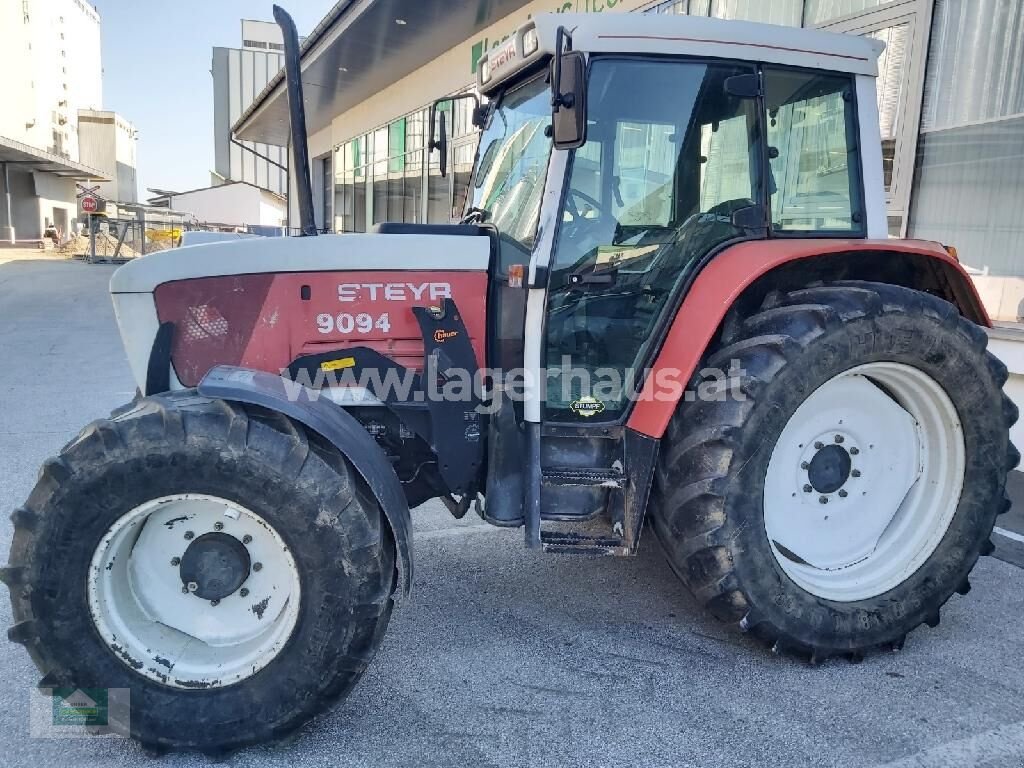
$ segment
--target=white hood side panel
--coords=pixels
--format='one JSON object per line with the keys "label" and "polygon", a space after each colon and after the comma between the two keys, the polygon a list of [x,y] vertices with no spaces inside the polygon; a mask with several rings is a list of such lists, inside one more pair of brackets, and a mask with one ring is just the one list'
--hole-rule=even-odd
{"label": "white hood side panel", "polygon": [[256,238],[191,246],[154,253],[125,264],[114,273],[110,286],[111,293],[150,293],[162,283],[201,277],[243,274],[361,270],[411,270],[480,271],[488,269],[490,242],[486,236],[365,234],[349,234],[310,237]]}
{"label": "white hood side panel", "polygon": [[[140,390],[145,391],[150,353],[159,325],[154,298],[151,293],[112,294],[115,315],[124,347],[133,375]],[[172,390],[183,388],[172,369],[170,373]]]}

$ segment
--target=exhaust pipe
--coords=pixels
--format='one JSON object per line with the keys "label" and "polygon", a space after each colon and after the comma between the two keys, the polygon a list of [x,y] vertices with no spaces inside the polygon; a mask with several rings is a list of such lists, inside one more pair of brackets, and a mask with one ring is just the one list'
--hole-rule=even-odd
{"label": "exhaust pipe", "polygon": [[292,152],[291,164],[296,180],[300,226],[300,236],[316,236],[317,232],[314,215],[308,145],[301,75],[299,41],[296,26],[291,16],[281,6],[273,5],[273,15],[283,34],[286,84],[289,109]]}

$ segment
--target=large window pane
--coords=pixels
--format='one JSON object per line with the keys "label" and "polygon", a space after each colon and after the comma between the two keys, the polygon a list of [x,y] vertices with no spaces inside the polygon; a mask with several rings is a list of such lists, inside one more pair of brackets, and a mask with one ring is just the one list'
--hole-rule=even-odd
{"label": "large window pane", "polygon": [[885,189],[888,193],[892,188],[896,144],[905,98],[906,69],[910,27],[907,22],[896,25],[872,32],[865,36],[882,41],[887,45],[879,60],[879,76],[877,81],[878,99],[882,145]]}
{"label": "large window pane", "polygon": [[1015,320],[1020,316],[1024,289],[1020,276],[1024,278],[1024,217],[1020,216],[1024,170],[1024,5],[1018,0],[937,0],[926,75],[926,89],[908,234],[957,246],[963,263],[986,274],[978,279],[990,313],[998,319]]}
{"label": "large window pane", "polygon": [[860,212],[856,127],[853,116],[853,86],[851,78],[794,71],[765,69],[765,96],[769,119],[767,131],[771,172],[768,189],[772,192],[772,221],[777,231],[848,231],[860,228],[853,215]]}
{"label": "large window pane", "polygon": [[805,24],[809,26],[823,24],[844,17],[890,4],[895,0],[807,0]]}
{"label": "large window pane", "polygon": [[803,7],[803,0],[772,0],[768,2],[764,0],[712,0],[710,11],[712,17],[724,19],[734,19],[801,27]]}

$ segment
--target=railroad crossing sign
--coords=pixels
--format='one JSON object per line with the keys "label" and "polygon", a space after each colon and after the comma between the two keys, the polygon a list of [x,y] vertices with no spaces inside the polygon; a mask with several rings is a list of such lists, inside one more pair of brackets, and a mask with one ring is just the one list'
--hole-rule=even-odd
{"label": "railroad crossing sign", "polygon": [[80,183],[76,183],[76,187],[80,190],[77,194],[77,198],[81,199],[87,196],[96,198],[100,198],[99,191],[101,185],[96,185],[91,187],[87,187]]}

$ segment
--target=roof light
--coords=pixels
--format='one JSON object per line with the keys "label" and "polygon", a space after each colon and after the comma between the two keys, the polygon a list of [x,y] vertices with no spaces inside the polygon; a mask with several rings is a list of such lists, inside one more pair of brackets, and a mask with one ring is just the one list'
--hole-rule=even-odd
{"label": "roof light", "polygon": [[523,50],[524,58],[529,56],[536,52],[539,48],[539,39],[536,27],[531,27],[524,32],[523,39]]}

